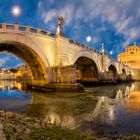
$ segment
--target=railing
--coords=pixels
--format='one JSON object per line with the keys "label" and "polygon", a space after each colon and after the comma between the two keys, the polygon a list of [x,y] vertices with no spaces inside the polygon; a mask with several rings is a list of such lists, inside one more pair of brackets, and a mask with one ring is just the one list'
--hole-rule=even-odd
{"label": "railing", "polygon": [[98,51],[93,48],[92,48],[89,46],[83,44],[79,42],[73,40],[69,40],[69,43],[73,44],[86,49],[94,52],[100,55],[101,55],[101,52]]}
{"label": "railing", "polygon": [[51,37],[55,37],[56,35],[56,34],[43,30],[40,29],[27,26],[23,26],[16,24],[8,24],[2,23],[4,24],[0,24],[0,32],[3,31],[9,30],[18,31],[31,33],[36,34],[40,34],[46,36],[46,35]]}

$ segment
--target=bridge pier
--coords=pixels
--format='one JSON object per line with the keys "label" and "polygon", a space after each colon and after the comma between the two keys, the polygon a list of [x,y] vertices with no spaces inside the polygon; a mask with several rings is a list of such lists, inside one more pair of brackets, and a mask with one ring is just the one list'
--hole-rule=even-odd
{"label": "bridge pier", "polygon": [[73,66],[61,66],[56,67],[50,67],[48,70],[48,78],[49,76],[48,80],[48,83],[76,83],[76,68]]}

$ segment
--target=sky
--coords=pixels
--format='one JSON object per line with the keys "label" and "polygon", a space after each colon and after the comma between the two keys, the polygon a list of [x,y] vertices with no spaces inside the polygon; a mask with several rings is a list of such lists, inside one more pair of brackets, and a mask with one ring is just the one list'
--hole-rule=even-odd
{"label": "sky", "polygon": [[[107,53],[114,58],[117,59],[118,53],[123,52],[128,45],[131,45],[137,42],[137,45],[140,45],[140,4],[140,0],[0,0],[0,23],[16,23],[16,18],[12,15],[11,11],[12,7],[17,6],[21,7],[21,14],[18,18],[18,23],[21,25],[31,26],[43,29],[55,33],[57,25],[57,16],[64,16],[64,26],[63,24],[64,31],[64,35],[67,37],[80,42],[98,50],[99,52],[101,49],[101,44],[103,41]],[[14,67],[22,65],[22,61],[20,61],[17,57],[1,53],[0,56],[0,66],[2,65],[6,67]]]}

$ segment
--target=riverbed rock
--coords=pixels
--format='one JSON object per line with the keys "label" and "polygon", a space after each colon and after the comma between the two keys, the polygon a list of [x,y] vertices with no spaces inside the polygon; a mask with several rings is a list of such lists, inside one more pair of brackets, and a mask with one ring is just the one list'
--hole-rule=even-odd
{"label": "riverbed rock", "polygon": [[35,122],[33,126],[36,128],[40,128],[41,127],[40,124],[36,123]]}
{"label": "riverbed rock", "polygon": [[7,113],[4,113],[4,117],[7,119],[8,118],[13,117],[13,113],[9,112],[5,112]]}
{"label": "riverbed rock", "polygon": [[25,133],[29,135],[31,131],[29,128],[26,128]]}

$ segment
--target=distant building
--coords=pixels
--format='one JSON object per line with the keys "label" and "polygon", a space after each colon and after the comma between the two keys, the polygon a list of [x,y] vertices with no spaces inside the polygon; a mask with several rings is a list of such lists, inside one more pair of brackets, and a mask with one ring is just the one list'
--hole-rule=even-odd
{"label": "distant building", "polygon": [[21,66],[20,66],[16,68],[7,69],[3,67],[0,67],[0,79],[8,79],[6,80],[11,79],[30,79],[31,77],[31,73],[28,67],[24,65],[23,65]]}
{"label": "distant building", "polygon": [[118,60],[122,61],[121,62],[125,63],[130,67],[136,69],[140,69],[140,47],[138,46],[130,46],[126,48],[125,52],[119,54],[118,56]]}
{"label": "distant building", "polygon": [[16,78],[22,78],[27,79],[31,78],[31,74],[30,69],[25,65],[23,65],[16,68],[17,71],[16,74]]}
{"label": "distant building", "polygon": [[0,69],[0,79],[15,79],[15,74],[11,72],[3,66],[1,66]]}
{"label": "distant building", "polygon": [[4,79],[4,71],[5,71],[4,67],[1,66],[0,69],[0,79]]}
{"label": "distant building", "polygon": [[125,49],[125,52],[118,54],[118,60],[128,65],[132,70],[131,69],[131,74],[134,80],[140,80],[140,47],[136,45],[136,43],[133,44],[135,45],[129,46]]}

